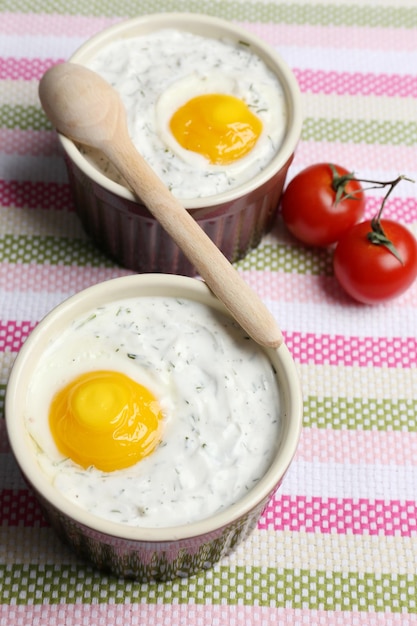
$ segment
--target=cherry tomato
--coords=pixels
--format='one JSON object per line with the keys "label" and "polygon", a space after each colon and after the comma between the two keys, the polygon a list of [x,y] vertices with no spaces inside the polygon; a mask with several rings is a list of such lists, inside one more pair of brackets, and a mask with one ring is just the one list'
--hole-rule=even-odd
{"label": "cherry tomato", "polygon": [[292,234],[305,244],[317,246],[326,246],[335,242],[349,229],[363,217],[365,206],[365,199],[361,183],[354,180],[348,170],[338,165],[332,165],[325,163],[319,163],[306,168],[294,177],[289,184],[283,195],[282,202],[282,215],[285,223]]}
{"label": "cherry tomato", "polygon": [[368,233],[372,231],[371,221],[365,221],[355,225],[341,238],[335,249],[333,261],[335,276],[347,293],[356,300],[363,303],[373,304],[393,298],[399,295],[411,286],[417,275],[417,242],[412,233],[399,223],[383,218],[380,223],[386,236],[394,246],[400,257],[402,262],[384,245],[372,243],[368,238]]}

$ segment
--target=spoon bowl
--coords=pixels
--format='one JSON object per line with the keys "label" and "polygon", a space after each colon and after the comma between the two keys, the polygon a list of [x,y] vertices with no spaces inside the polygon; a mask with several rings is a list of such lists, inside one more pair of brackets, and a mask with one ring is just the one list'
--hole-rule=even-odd
{"label": "spoon bowl", "polygon": [[112,141],[116,133],[122,130],[125,136],[127,132],[123,105],[117,92],[102,78],[96,73],[80,65],[72,63],[62,63],[51,68],[45,73],[39,84],[39,95],[43,109],[54,127],[60,132],[80,144],[104,148],[107,143]]}

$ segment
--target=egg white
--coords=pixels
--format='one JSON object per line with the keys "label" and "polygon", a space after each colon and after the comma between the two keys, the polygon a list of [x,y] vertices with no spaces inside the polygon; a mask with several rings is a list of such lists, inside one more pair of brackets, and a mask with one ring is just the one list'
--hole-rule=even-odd
{"label": "egg white", "polygon": [[170,121],[173,114],[181,107],[194,97],[209,94],[221,94],[234,96],[243,101],[248,107],[262,122],[262,131],[255,145],[247,155],[226,166],[233,175],[248,167],[257,160],[261,158],[263,153],[271,147],[267,144],[271,142],[278,148],[283,138],[285,128],[279,121],[279,115],[282,110],[282,94],[270,85],[261,82],[257,83],[247,78],[243,72],[230,76],[219,70],[214,70],[208,73],[201,73],[195,72],[174,81],[160,95],[155,104],[155,127],[160,138],[167,148],[184,162],[194,167],[204,169],[208,171],[218,171],[226,169],[224,165],[213,164],[202,155],[183,148],[176,139],[170,129]]}
{"label": "egg white", "polygon": [[102,370],[109,370],[124,374],[153,393],[157,399],[166,419],[172,412],[172,404],[173,392],[168,381],[155,370],[151,370],[126,357],[114,353],[112,349],[103,342],[101,351],[97,351],[97,341],[93,338],[84,337],[78,341],[74,338],[63,346],[59,354],[46,355],[41,365],[36,371],[29,390],[29,394],[36,394],[36,419],[31,419],[30,410],[26,421],[29,434],[35,443],[48,459],[45,463],[45,467],[49,467],[49,473],[54,471],[50,466],[63,461],[65,457],[59,450],[52,435],[49,425],[49,411],[52,400],[56,393],[82,374]]}
{"label": "egg white", "polygon": [[[238,187],[254,177],[267,166],[278,152],[287,128],[288,113],[286,99],[280,80],[261,58],[252,52],[251,47],[225,39],[215,39],[173,29],[164,29],[140,36],[117,40],[105,46],[89,62],[89,67],[104,77],[119,93],[126,109],[130,136],[134,144],[150,166],[175,196],[182,199],[210,197]],[[213,165],[201,155],[183,149],[169,131],[169,120],[175,111],[193,97],[208,92],[217,92],[233,95],[243,100],[262,121],[263,131],[254,148],[247,155],[228,166]],[[83,148],[86,158],[108,178],[126,185],[116,169],[96,151]]]}

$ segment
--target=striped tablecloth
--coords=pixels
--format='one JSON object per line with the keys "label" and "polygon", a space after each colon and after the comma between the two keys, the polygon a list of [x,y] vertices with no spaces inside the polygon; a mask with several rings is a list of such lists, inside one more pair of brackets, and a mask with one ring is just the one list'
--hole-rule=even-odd
{"label": "striped tablecloth", "polygon": [[[77,560],[55,537],[21,479],[7,444],[3,423],[0,419],[0,626],[168,625],[365,624],[417,624],[417,284],[398,300],[374,308],[353,304],[341,291],[333,278],[330,252],[302,248],[288,236],[279,220],[272,233],[237,267],[278,319],[299,368],[304,394],[304,426],[297,457],[278,494],[269,505],[257,529],[234,554],[200,576],[165,584],[142,584],[104,576]],[[93,283],[128,273],[101,255],[83,234],[71,202],[65,170],[54,135],[37,100],[37,81],[49,66],[68,57],[85,40],[100,29],[128,16],[164,10],[189,10],[214,14],[240,23],[275,46],[292,67],[303,93],[305,116],[302,137],[290,176],[309,164],[320,160],[338,162],[367,178],[387,180],[402,172],[417,180],[417,4],[415,0],[294,0],[283,2],[276,0],[137,0],[0,0],[0,414],[10,367],[21,344],[41,317],[65,297]],[[417,188],[411,184],[400,184],[385,213],[417,231]],[[374,191],[368,196],[367,215],[374,214],[382,198]]]}

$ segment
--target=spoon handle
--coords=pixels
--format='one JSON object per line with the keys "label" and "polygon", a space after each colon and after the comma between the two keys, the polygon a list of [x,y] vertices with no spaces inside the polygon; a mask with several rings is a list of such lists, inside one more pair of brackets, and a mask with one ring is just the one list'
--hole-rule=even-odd
{"label": "spoon handle", "polygon": [[261,299],[249,286],[208,236],[180,203],[165,186],[136,149],[128,136],[124,134],[113,135],[112,141],[102,144],[101,149],[120,172],[133,190],[193,264],[200,275],[215,294],[225,305],[234,318],[251,337],[261,345],[277,348],[283,341],[282,334],[273,316]]}

